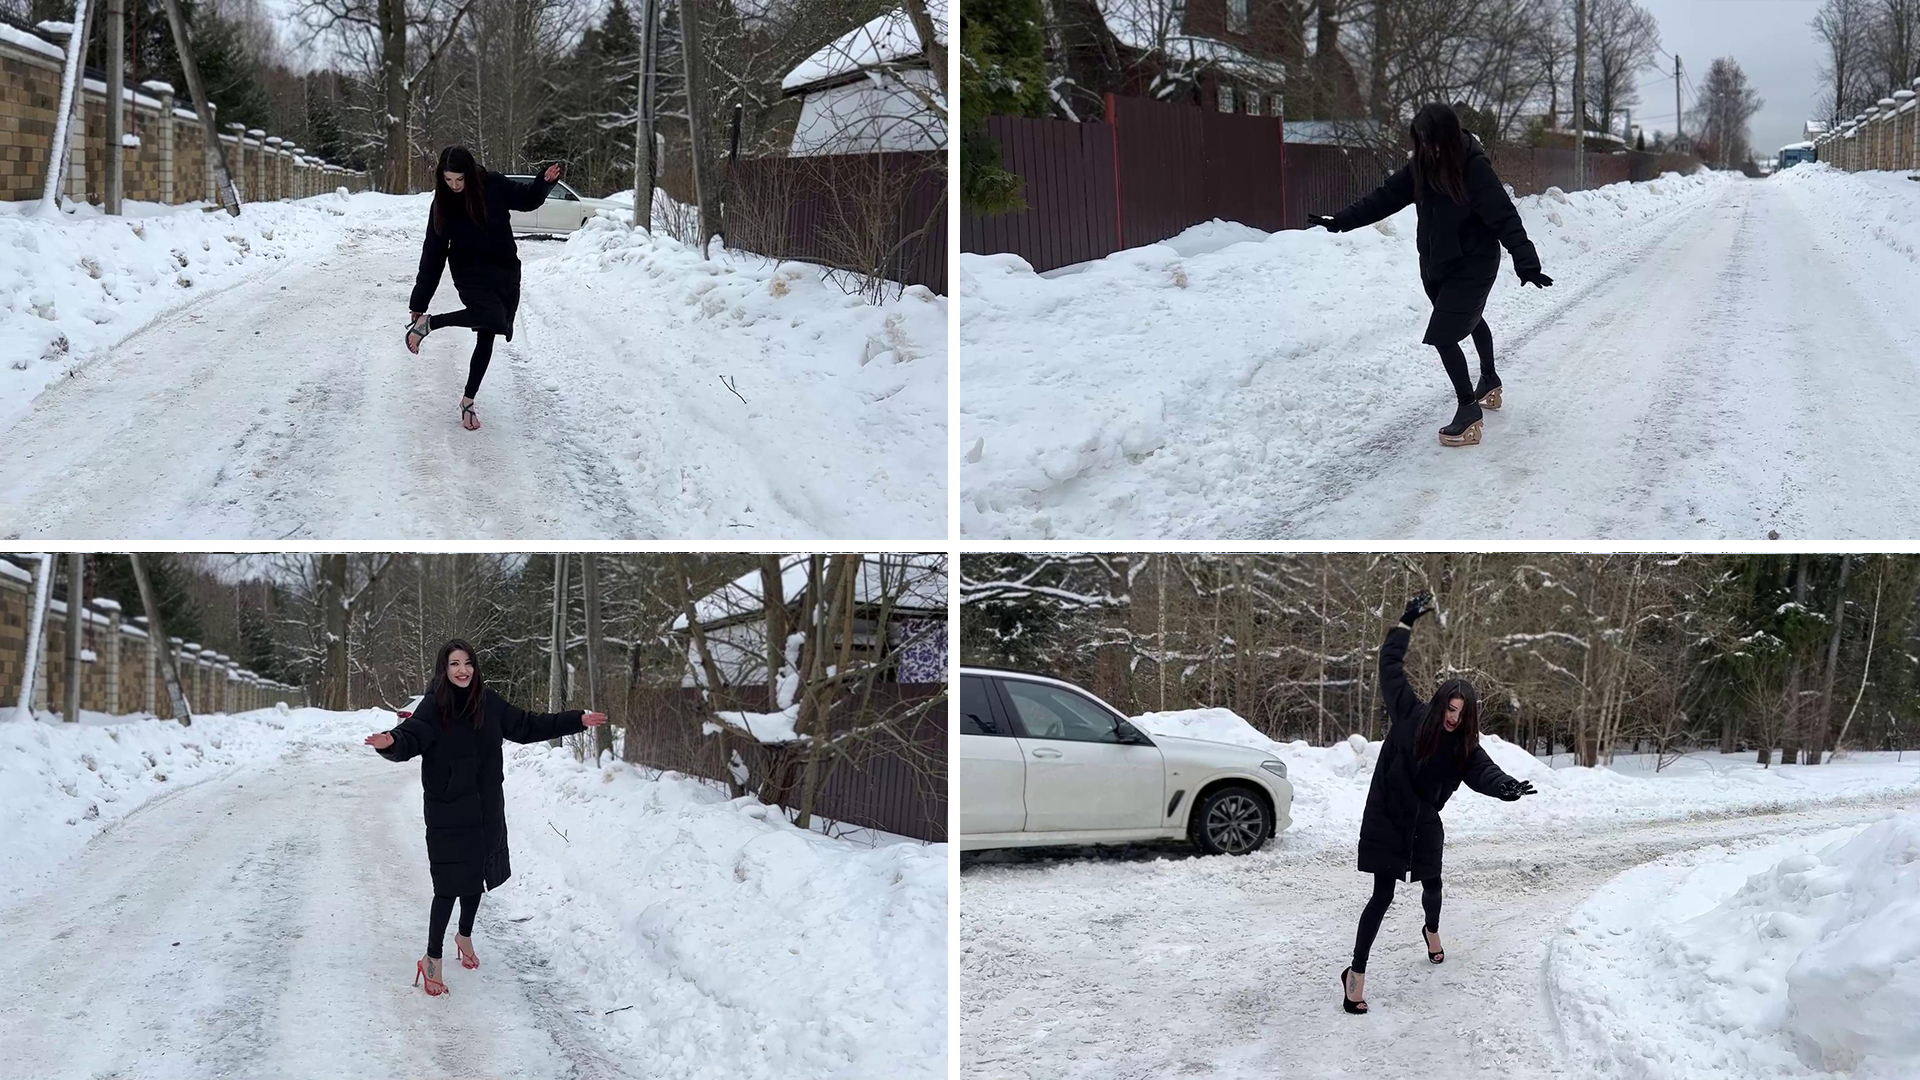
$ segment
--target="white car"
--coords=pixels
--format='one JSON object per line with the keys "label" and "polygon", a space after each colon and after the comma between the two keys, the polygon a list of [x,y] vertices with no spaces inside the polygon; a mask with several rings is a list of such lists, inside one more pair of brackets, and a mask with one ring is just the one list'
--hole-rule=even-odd
{"label": "white car", "polygon": [[1249,854],[1289,825],[1293,791],[1283,762],[1260,750],[1231,744],[1144,733],[1109,705],[1071,683],[1037,674],[962,666],[960,756],[961,850],[1057,845],[1098,844],[1186,838],[1209,854]]}
{"label": "white car", "polygon": [[[616,204],[581,196],[563,180],[554,185],[545,202],[534,211],[510,211],[511,228],[516,233],[549,234],[568,233],[581,227],[601,209],[623,209]],[[536,177],[526,174],[507,176],[510,180],[521,183],[532,183]]]}

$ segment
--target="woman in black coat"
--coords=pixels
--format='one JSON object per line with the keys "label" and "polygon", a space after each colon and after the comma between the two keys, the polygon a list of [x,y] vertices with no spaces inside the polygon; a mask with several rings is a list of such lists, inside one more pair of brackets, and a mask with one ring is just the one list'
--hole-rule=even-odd
{"label": "woman in black coat", "polygon": [[[410,320],[406,333],[406,347],[417,355],[422,341],[432,330],[450,326],[470,327],[477,335],[460,409],[463,427],[477,431],[481,425],[472,405],[489,363],[496,334],[511,341],[520,292],[521,271],[508,212],[537,210],[562,174],[561,164],[550,165],[537,180],[524,184],[479,167],[470,151],[458,145],[443,149],[435,172],[435,193],[416,280],[409,302]],[[445,267],[450,266],[463,309],[431,316],[425,314]]]}
{"label": "woman in black coat", "polygon": [[[1481,312],[1498,274],[1501,245],[1511,254],[1520,280],[1538,287],[1551,286],[1518,213],[1478,141],[1463,131],[1453,108],[1435,102],[1422,108],[1411,123],[1412,155],[1382,186],[1333,216],[1309,215],[1309,222],[1338,233],[1351,230],[1385,219],[1413,202],[1418,210],[1417,245],[1422,283],[1435,308],[1422,341],[1436,348],[1457,394],[1457,410],[1451,423],[1440,430],[1440,443],[1451,447],[1478,444],[1482,433],[1483,407],[1497,409],[1502,405],[1501,382],[1494,365],[1492,337]],[[1470,381],[1460,340],[1471,335],[1481,363],[1478,385]]]}
{"label": "woman in black coat", "polygon": [[435,675],[414,713],[390,731],[368,735],[364,741],[382,756],[397,763],[419,756],[433,897],[426,955],[417,964],[416,985],[424,976],[428,995],[446,993],[440,965],[444,934],[456,896],[461,900],[461,922],[456,944],[464,968],[480,966],[470,940],[481,891],[498,887],[511,875],[503,795],[502,739],[528,744],[572,734],[606,722],[605,714],[577,710],[535,715],[513,705],[485,686],[472,647],[455,638],[440,649]]}
{"label": "woman in black coat", "polygon": [[1414,622],[1433,607],[1430,593],[1422,593],[1410,600],[1399,623],[1389,630],[1381,651],[1381,684],[1390,726],[1377,759],[1363,815],[1358,850],[1358,869],[1374,876],[1374,890],[1361,915],[1351,967],[1341,973],[1344,1009],[1351,1013],[1365,1013],[1364,978],[1369,952],[1399,879],[1420,880],[1425,917],[1424,938],[1431,963],[1445,961],[1438,937],[1444,831],[1440,811],[1461,783],[1482,794],[1512,802],[1535,791],[1530,783],[1513,779],[1496,766],[1479,743],[1479,704],[1473,684],[1457,678],[1443,682],[1430,700],[1423,703],[1408,685],[1403,666]]}

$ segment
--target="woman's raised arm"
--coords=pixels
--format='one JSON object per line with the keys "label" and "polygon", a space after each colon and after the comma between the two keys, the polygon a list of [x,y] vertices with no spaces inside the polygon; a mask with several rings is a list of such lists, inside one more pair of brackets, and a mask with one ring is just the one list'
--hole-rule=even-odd
{"label": "woman's raised arm", "polygon": [[[363,742],[372,747],[383,757],[391,761],[402,762],[427,751],[437,739],[437,730],[417,712],[389,731],[370,735]],[[422,701],[422,709],[428,708],[428,702]]]}
{"label": "woman's raised arm", "polygon": [[1330,231],[1341,232],[1353,230],[1382,220],[1410,205],[1413,199],[1413,183],[1410,162],[1392,174],[1381,186],[1332,216]]}
{"label": "woman's raised arm", "polygon": [[1422,592],[1409,600],[1400,621],[1388,630],[1380,655],[1380,676],[1383,695],[1387,703],[1390,721],[1409,715],[1420,707],[1420,701],[1409,686],[1404,670],[1404,664],[1414,622],[1432,608],[1432,593]]}
{"label": "woman's raised arm", "polygon": [[586,712],[582,710],[569,710],[552,713],[529,713],[501,697],[503,738],[517,743],[526,744],[562,737],[584,731]]}

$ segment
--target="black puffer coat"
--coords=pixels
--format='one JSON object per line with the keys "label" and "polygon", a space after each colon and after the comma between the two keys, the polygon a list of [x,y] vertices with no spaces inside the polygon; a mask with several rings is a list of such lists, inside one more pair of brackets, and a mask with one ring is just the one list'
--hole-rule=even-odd
{"label": "black puffer coat", "polygon": [[419,756],[431,877],[436,896],[467,896],[500,886],[511,874],[504,809],[502,739],[528,744],[584,731],[583,710],[546,714],[527,713],[488,689],[482,689],[482,725],[476,730],[469,716],[442,727],[432,692],[427,691],[415,713],[389,732],[395,744],[376,752],[397,763]]}
{"label": "black puffer coat", "polygon": [[415,285],[409,298],[409,310],[426,312],[445,268],[449,267],[463,306],[483,317],[474,329],[493,331],[512,341],[513,321],[519,301],[521,267],[511,229],[510,211],[530,211],[539,208],[554,185],[536,177],[525,184],[488,170],[481,170],[482,191],[486,209],[486,222],[478,223],[463,212],[446,214],[445,233],[435,231],[430,214]]}
{"label": "black puffer coat", "polygon": [[[1514,205],[1477,140],[1468,133],[1464,169],[1467,201],[1462,205],[1430,185],[1415,205],[1418,219],[1416,238],[1422,283],[1436,310],[1423,340],[1432,345],[1457,342],[1468,335],[1479,320],[1484,303],[1498,273],[1501,245],[1511,253],[1516,272],[1524,277],[1541,269],[1540,260]],[[1344,232],[1383,220],[1416,201],[1411,162],[1393,173],[1383,185],[1333,216],[1333,231]]]}
{"label": "black puffer coat", "polygon": [[1445,833],[1439,812],[1461,783],[1484,795],[1495,796],[1511,778],[1494,764],[1483,747],[1475,746],[1463,771],[1456,770],[1445,745],[1422,767],[1415,760],[1415,734],[1431,706],[1446,707],[1446,697],[1423,702],[1409,686],[1403,669],[1411,631],[1398,625],[1389,631],[1381,651],[1380,672],[1382,689],[1391,725],[1379,753],[1363,814],[1358,851],[1358,870],[1370,874],[1386,873],[1416,881],[1440,877]]}

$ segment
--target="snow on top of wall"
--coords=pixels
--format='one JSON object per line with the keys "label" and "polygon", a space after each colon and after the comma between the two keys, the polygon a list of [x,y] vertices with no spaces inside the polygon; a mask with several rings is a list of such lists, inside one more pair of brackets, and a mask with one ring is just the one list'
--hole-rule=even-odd
{"label": "snow on top of wall", "polygon": [[[868,554],[862,559],[855,601],[861,604],[879,603],[885,591],[893,591],[896,609],[944,612],[948,595],[945,557],[941,555]],[[760,613],[763,609],[760,573],[755,569],[699,599],[694,610],[702,625]],[[782,593],[789,601],[805,588],[807,580],[808,555],[796,554],[782,557]],[[674,630],[685,630],[687,625],[684,613],[670,624]]]}
{"label": "snow on top of wall", "polygon": [[138,85],[142,88],[158,93],[171,94],[175,92],[171,83],[164,80],[144,80]]}
{"label": "snow on top of wall", "polygon": [[33,573],[7,560],[0,559],[0,576],[11,578],[23,582],[31,582],[33,578]]}
{"label": "snow on top of wall", "polygon": [[[924,49],[917,33],[904,8],[896,8],[843,35],[814,53],[789,72],[782,81],[782,91],[790,92],[847,75],[863,68],[912,59],[923,55]],[[938,38],[944,43],[947,33],[946,0],[928,0],[927,9]]]}
{"label": "snow on top of wall", "polygon": [[[0,23],[0,42],[5,42],[56,59],[64,60],[65,56],[64,50],[34,35],[27,33],[7,24]],[[68,24],[65,32],[70,32],[72,28]]]}
{"label": "snow on top of wall", "polygon": [[[761,744],[776,744],[806,741],[809,737],[798,734],[796,728],[800,706],[796,703],[778,712],[770,713],[735,711],[716,711],[715,715],[726,725],[746,733]],[[719,724],[703,723],[701,732],[706,735],[718,734],[722,730]]]}

